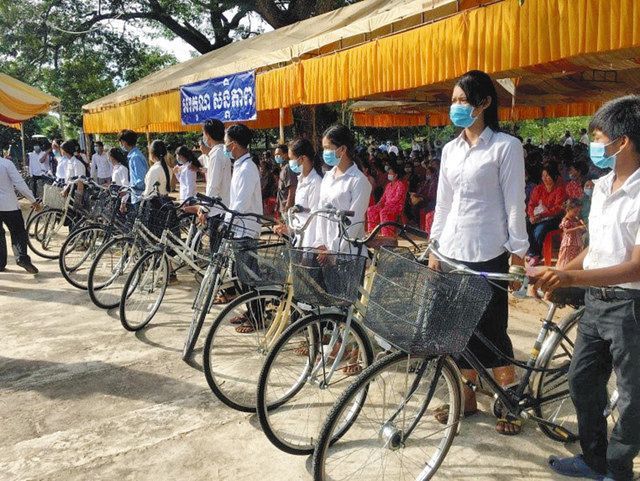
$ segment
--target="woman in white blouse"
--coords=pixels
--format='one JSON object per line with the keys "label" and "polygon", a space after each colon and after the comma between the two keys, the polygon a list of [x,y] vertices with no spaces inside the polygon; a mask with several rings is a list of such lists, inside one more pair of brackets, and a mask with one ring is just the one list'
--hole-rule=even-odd
{"label": "woman in white blouse", "polygon": [[129,187],[129,171],[127,165],[126,155],[120,148],[111,148],[109,151],[109,158],[112,165],[112,177],[111,175],[112,185],[120,187]]}
{"label": "woman in white blouse", "polygon": [[203,166],[193,152],[188,147],[183,145],[178,148],[175,153],[178,164],[172,169],[180,185],[180,201],[184,201],[190,197],[196,196],[197,188],[196,184],[197,178],[197,173]]}
{"label": "woman in white blouse", "polygon": [[[450,115],[453,124],[463,129],[460,135],[443,147],[434,221],[430,237],[438,241],[442,254],[477,271],[492,272],[508,272],[509,264],[523,266],[528,244],[525,217],[525,180],[523,147],[517,139],[499,130],[496,87],[488,75],[479,71],[470,71],[460,78],[453,91]],[[506,356],[513,358],[513,347],[507,332],[508,322],[508,297],[506,285],[493,286],[493,297],[479,325],[479,331]],[[492,368],[496,381],[504,386],[515,383],[515,368],[474,337],[468,346],[485,367]],[[499,433],[509,435],[518,434],[521,430],[519,421],[499,419],[496,428]],[[468,416],[478,411],[474,392],[465,387],[465,412]],[[466,378],[474,380],[478,374],[461,360],[460,365]],[[444,406],[435,414],[440,422],[447,420],[448,406]],[[432,256],[429,266],[440,270],[440,263]]]}
{"label": "woman in white blouse", "polygon": [[[364,222],[372,188],[370,183],[365,175],[354,162],[352,153],[355,145],[353,134],[346,126],[338,124],[328,128],[323,135],[323,160],[332,169],[325,174],[321,184],[319,206],[323,208],[328,205],[340,210],[352,211],[356,214],[351,219],[351,225],[348,230],[348,235],[353,238],[362,238],[365,233]],[[350,253],[355,251],[350,244],[341,239],[338,224],[326,218],[318,217],[316,224],[316,238],[314,242],[315,247],[335,252]]]}
{"label": "woman in white blouse", "polygon": [[150,146],[150,157],[153,164],[149,169],[145,177],[145,189],[142,195],[148,196],[155,192],[156,183],[159,195],[166,196],[170,190],[171,173],[166,162],[166,157],[168,152],[165,143],[160,140],[154,140]]}
{"label": "woman in white blouse", "polygon": [[67,183],[82,176],[87,176],[87,170],[82,161],[78,159],[75,155],[77,144],[72,141],[64,141],[61,146],[62,155],[66,160],[65,166],[66,172],[65,170],[64,178]]}
{"label": "woman in white blouse", "polygon": [[[319,206],[320,191],[322,179],[319,165],[315,165],[315,152],[310,141],[306,139],[299,138],[290,142],[288,147],[289,167],[293,173],[298,174],[298,182],[295,194],[295,205],[307,208],[313,211],[317,210]],[[317,217],[314,217],[308,226],[303,235],[296,240],[296,247],[312,247],[315,245],[316,233],[316,225]],[[306,213],[298,213],[293,220],[296,227],[303,227],[309,218],[310,214]],[[278,229],[281,233],[287,229],[283,227]]]}

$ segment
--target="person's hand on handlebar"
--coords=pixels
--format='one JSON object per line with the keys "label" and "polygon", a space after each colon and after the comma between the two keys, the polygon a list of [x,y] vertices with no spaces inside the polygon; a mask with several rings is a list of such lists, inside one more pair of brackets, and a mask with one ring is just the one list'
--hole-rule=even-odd
{"label": "person's hand on handlebar", "polygon": [[274,227],[274,232],[278,235],[282,237],[288,235],[290,232],[288,228],[285,224],[281,223]]}
{"label": "person's hand on handlebar", "polygon": [[537,295],[538,290],[544,292],[547,301],[550,297],[554,290],[563,287],[567,287],[572,285],[572,280],[570,275],[568,272],[559,270],[549,267],[539,266],[527,270],[527,274],[534,283],[534,291]]}
{"label": "person's hand on handlebar", "polygon": [[[524,259],[516,254],[512,254],[511,257],[511,266],[517,266],[524,267],[525,263]],[[513,292],[518,291],[522,287],[522,283],[518,281],[513,281],[509,283],[509,289]]]}

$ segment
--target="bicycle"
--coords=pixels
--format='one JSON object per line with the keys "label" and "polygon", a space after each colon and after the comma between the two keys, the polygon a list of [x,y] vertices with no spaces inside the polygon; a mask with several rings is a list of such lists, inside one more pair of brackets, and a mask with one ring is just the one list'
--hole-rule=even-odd
{"label": "bicycle", "polygon": [[[322,423],[326,417],[329,408],[353,378],[353,374],[365,368],[373,362],[373,346],[361,322],[362,304],[358,298],[370,290],[378,259],[375,255],[367,273],[363,278],[364,262],[353,264],[353,258],[344,254],[322,254],[324,265],[309,269],[308,262],[311,252],[298,250],[292,253],[291,258],[294,274],[294,299],[299,302],[328,306],[335,305],[339,308],[321,308],[294,323],[283,333],[267,356],[258,380],[257,410],[262,429],[267,437],[276,447],[290,454],[303,455],[312,453]],[[380,225],[365,239],[349,239],[346,232],[348,218],[345,213],[336,212],[340,222],[342,237],[358,250],[374,240],[383,227],[392,225],[399,228],[399,235],[418,247],[408,236],[410,227],[391,222]],[[291,414],[304,411],[306,422],[302,425],[299,419]],[[335,265],[344,264],[344,268],[333,271]],[[318,285],[316,279],[324,279],[324,286]]]}
{"label": "bicycle", "polygon": [[[119,306],[120,321],[125,329],[134,332],[144,328],[153,318],[160,307],[169,282],[170,272],[176,272],[184,267],[190,267],[194,272],[202,274],[204,270],[203,265],[208,263],[208,253],[203,253],[200,246],[206,230],[197,227],[196,215],[188,214],[180,217],[177,212],[186,205],[192,205],[198,201],[194,198],[189,198],[180,205],[166,204],[161,208],[155,229],[148,223],[142,223],[139,227],[142,235],[151,247],[139,258],[126,279],[122,291]],[[179,235],[181,230],[185,230],[188,235],[184,242]],[[154,234],[154,230],[163,232],[159,237]],[[172,262],[176,265],[172,270],[171,266]],[[188,228],[184,228],[184,220]]]}
{"label": "bicycle", "polygon": [[[568,334],[585,311],[581,307],[556,324],[553,320],[557,307],[566,304],[581,305],[580,291],[556,291],[526,364],[500,355],[525,370],[524,375],[516,386],[501,387],[466,347],[470,338],[475,334],[493,350],[492,344],[475,330],[491,297],[490,281],[516,281],[524,283],[519,295],[526,291],[527,277],[516,269],[507,274],[479,273],[450,261],[438,252],[434,242],[419,260],[424,261],[430,252],[453,270],[449,273],[434,272],[423,264],[385,249],[374,281],[365,318],[365,325],[396,348],[397,352],[385,356],[365,370],[334,405],[322,428],[313,457],[313,473],[316,480],[343,479],[348,464],[352,479],[369,479],[374,472],[402,473],[403,479],[427,480],[432,478],[444,460],[458,430],[462,412],[463,385],[495,395],[494,414],[507,420],[530,419],[536,421],[546,435],[557,441],[572,442],[578,438],[566,422],[572,415],[560,413],[569,398],[566,377],[568,367],[566,346],[571,344]],[[464,379],[452,358],[453,354],[460,354],[478,374],[482,385]],[[352,419],[348,432],[338,430],[342,418],[353,410],[354,401],[358,415],[356,420]],[[433,407],[449,405],[448,416],[444,425],[435,417]]]}
{"label": "bicycle", "polygon": [[[245,286],[252,287],[250,291],[235,299],[221,311],[214,321],[206,336],[203,354],[203,368],[209,386],[216,397],[229,407],[244,412],[256,412],[256,388],[260,371],[268,352],[293,319],[300,318],[306,309],[294,302],[291,275],[288,255],[289,241],[267,237],[257,244],[245,246],[231,242],[236,270],[240,282]],[[300,226],[294,226],[294,215],[305,210],[296,205],[286,213],[285,220],[291,232],[300,242],[315,216],[332,214],[332,210],[315,212]],[[244,324],[253,332],[239,333],[235,329]]]}

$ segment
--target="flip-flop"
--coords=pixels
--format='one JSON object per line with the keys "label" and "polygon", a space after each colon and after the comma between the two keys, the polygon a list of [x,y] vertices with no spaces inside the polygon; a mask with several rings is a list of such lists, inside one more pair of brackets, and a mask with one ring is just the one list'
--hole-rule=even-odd
{"label": "flip-flop", "polygon": [[[496,431],[500,434],[507,436],[512,436],[520,434],[522,429],[522,420],[518,419],[511,420],[506,418],[498,418],[496,426]],[[515,426],[517,429],[513,432],[508,431],[499,429],[498,427],[500,424],[504,425],[508,425]]]}
{"label": "flip-flop", "polygon": [[247,321],[235,327],[235,331],[240,334],[248,334],[252,333],[256,331],[256,328],[251,322]]}
{"label": "flip-flop", "polygon": [[248,322],[248,318],[244,315],[239,315],[241,316],[236,316],[230,319],[229,322],[230,324],[235,325],[240,325],[246,323],[244,322]]}
{"label": "flip-flop", "polygon": [[[434,410],[434,419],[441,424],[446,425],[448,420],[449,415],[450,405],[444,404]],[[475,410],[464,411],[463,416],[465,418],[470,417],[478,413],[480,411],[477,409],[473,409]]]}
{"label": "flip-flop", "polygon": [[563,476],[601,480],[605,479],[605,475],[598,473],[589,466],[587,464],[581,454],[575,456],[562,458],[555,456],[549,456],[548,461],[549,467],[555,472]]}

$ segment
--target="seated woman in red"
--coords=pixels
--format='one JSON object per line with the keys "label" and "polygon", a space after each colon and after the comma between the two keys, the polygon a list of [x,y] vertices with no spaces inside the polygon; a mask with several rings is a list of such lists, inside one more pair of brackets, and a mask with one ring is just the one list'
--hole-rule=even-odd
{"label": "seated woman in red", "polygon": [[[369,231],[379,224],[390,221],[397,221],[398,217],[404,209],[407,192],[407,188],[406,183],[401,180],[404,173],[395,163],[391,163],[387,172],[388,182],[385,187],[382,197],[378,203],[368,208],[367,213],[368,229]],[[395,236],[395,229],[392,227],[383,227],[381,233],[384,237],[391,237]]]}

